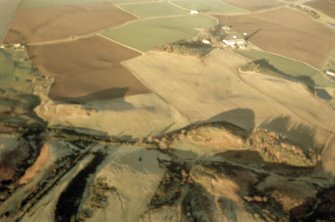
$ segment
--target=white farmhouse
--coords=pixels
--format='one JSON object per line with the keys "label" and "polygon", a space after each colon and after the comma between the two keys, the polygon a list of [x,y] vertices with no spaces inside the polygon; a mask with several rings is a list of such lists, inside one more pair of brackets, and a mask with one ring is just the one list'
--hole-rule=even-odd
{"label": "white farmhouse", "polygon": [[190,12],[191,15],[198,15],[199,13],[199,11],[198,10],[192,9]]}
{"label": "white farmhouse", "polygon": [[226,31],[232,30],[231,29],[231,27],[227,25],[223,25],[225,26],[222,26],[222,29]]}
{"label": "white farmhouse", "polygon": [[207,44],[211,44],[211,42],[209,40],[205,39],[204,40],[203,38],[202,43],[209,45]]}
{"label": "white farmhouse", "polygon": [[19,43],[13,44],[13,47],[16,48],[20,48],[21,46],[21,44]]}

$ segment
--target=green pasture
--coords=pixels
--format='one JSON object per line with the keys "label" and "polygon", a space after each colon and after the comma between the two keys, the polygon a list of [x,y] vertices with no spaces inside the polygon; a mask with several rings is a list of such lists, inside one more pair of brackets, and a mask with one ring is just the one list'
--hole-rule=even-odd
{"label": "green pasture", "polygon": [[186,10],[181,9],[173,5],[168,2],[146,2],[148,3],[128,4],[120,4],[119,6],[132,13],[142,18],[151,17],[161,16],[178,15],[186,14],[190,13]]}
{"label": "green pasture", "polygon": [[28,58],[30,56],[23,50],[0,49],[0,83],[1,81],[0,88],[3,89],[7,89],[16,90],[24,92],[31,92],[31,83],[26,79],[29,79],[34,71],[32,64]]}
{"label": "green pasture", "polygon": [[243,13],[248,12],[247,10],[236,7],[226,3],[221,0],[181,0],[177,1],[173,1],[175,4],[187,9],[195,9],[200,11],[201,12],[221,13],[228,14],[239,13]]}
{"label": "green pasture", "polygon": [[11,79],[13,75],[14,71],[14,64],[12,59],[12,55],[9,51],[4,49],[0,49],[0,81],[2,82]]}
{"label": "green pasture", "polygon": [[20,6],[22,8],[37,7],[41,7],[58,6],[65,5],[84,4],[94,3],[103,2],[107,2],[107,0],[23,0]]}
{"label": "green pasture", "polygon": [[107,30],[103,34],[108,37],[124,44],[140,50],[145,51],[149,50],[160,44],[169,43],[177,41],[194,37],[198,32],[195,28],[209,27],[213,26],[217,24],[217,20],[213,18],[204,16],[193,16],[187,15],[185,16],[180,16],[167,18],[151,19],[139,21],[136,21],[132,23]]}
{"label": "green pasture", "polygon": [[274,66],[279,70],[284,73],[290,76],[295,77],[301,78],[305,77],[309,78],[314,81],[314,85],[320,87],[335,86],[334,82],[325,77],[320,71],[304,63],[291,59],[277,55],[267,52],[255,50],[241,50],[243,51],[238,51],[240,54],[252,60],[266,59]]}

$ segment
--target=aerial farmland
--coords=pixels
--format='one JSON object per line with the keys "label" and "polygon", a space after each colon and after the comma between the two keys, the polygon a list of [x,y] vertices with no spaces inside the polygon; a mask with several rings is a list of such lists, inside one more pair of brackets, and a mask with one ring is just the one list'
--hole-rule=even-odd
{"label": "aerial farmland", "polygon": [[[335,30],[309,18],[309,17],[301,12],[287,8],[283,8],[273,11],[249,15],[231,16],[222,18],[223,22],[231,25],[240,32],[247,32],[251,33],[258,30],[257,34],[251,37],[250,41],[260,48],[272,52],[276,53],[306,62],[320,69],[329,55],[335,44],[333,37],[335,33]],[[321,44],[315,44],[315,40],[323,43]],[[284,43],[287,47],[281,47]],[[290,22],[294,19],[294,23]]]}
{"label": "aerial farmland", "polygon": [[323,13],[324,13],[329,16],[333,18],[335,18],[335,1],[331,0],[324,1],[322,2],[315,0],[311,1],[309,1],[305,4],[307,5],[321,11]]}
{"label": "aerial farmland", "polygon": [[13,19],[13,15],[15,12],[21,1],[19,0],[15,1],[9,0],[3,0],[5,1],[1,1],[0,6],[1,9],[0,12],[1,21],[0,26],[0,39],[1,41],[7,32],[9,27],[9,22]]}
{"label": "aerial farmland", "polygon": [[21,0],[23,1],[0,1],[0,221],[51,222],[95,222],[176,221],[245,222],[334,221],[335,163],[335,20],[332,12],[333,0],[324,0],[140,0]]}

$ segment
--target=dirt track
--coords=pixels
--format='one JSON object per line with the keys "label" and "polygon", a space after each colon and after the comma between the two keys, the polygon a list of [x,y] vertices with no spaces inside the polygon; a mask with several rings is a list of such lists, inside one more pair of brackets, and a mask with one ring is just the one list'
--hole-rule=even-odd
{"label": "dirt track", "polygon": [[241,0],[225,0],[225,2],[226,2],[237,7],[250,10],[251,11],[255,11],[267,9],[277,7],[283,4],[276,0],[270,0],[272,1],[266,0],[247,0],[249,1]]}
{"label": "dirt track", "polygon": [[71,102],[85,102],[95,100],[122,97],[129,95],[145,93],[150,91],[124,67],[119,62],[141,55],[140,54],[101,37],[94,37],[61,44],[37,46],[30,47],[30,53],[34,62],[43,74],[54,76],[56,80],[52,86],[49,95],[52,99]]}
{"label": "dirt track", "polygon": [[45,41],[66,38],[72,36],[81,35],[117,25],[136,18],[132,15],[121,10],[110,3],[96,3],[94,4],[65,6],[42,8],[26,8],[18,10],[15,18],[6,37],[5,37],[4,42],[11,43],[20,42],[27,43]]}
{"label": "dirt track", "polygon": [[234,29],[241,33],[245,32],[250,33],[258,32],[250,38],[251,42],[263,49],[306,62],[321,69],[330,52],[335,46],[334,37],[335,39],[335,31],[319,23],[314,21],[305,14],[286,8],[284,8],[274,11],[250,15],[234,16],[217,16],[225,23],[233,26]]}
{"label": "dirt track", "polygon": [[304,4],[310,6],[318,10],[319,10],[329,16],[335,18],[335,0],[325,0],[321,1],[317,0],[313,0],[306,3]]}

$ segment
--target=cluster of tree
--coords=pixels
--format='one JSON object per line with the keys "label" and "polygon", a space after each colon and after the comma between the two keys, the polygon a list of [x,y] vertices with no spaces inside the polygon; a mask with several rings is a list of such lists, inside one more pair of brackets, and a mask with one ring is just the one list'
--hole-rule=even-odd
{"label": "cluster of tree", "polygon": [[314,10],[310,9],[306,7],[304,7],[300,5],[294,5],[294,4],[291,6],[297,9],[301,10],[305,12],[309,15],[315,19],[319,19],[320,17],[319,13]]}
{"label": "cluster of tree", "polygon": [[179,54],[186,55],[190,55],[198,57],[201,57],[207,54],[212,50],[212,46],[208,44],[205,44],[200,41],[186,41],[182,40],[184,41],[179,41],[174,43],[168,44],[164,44],[157,47],[158,50],[161,50],[166,52]]}

